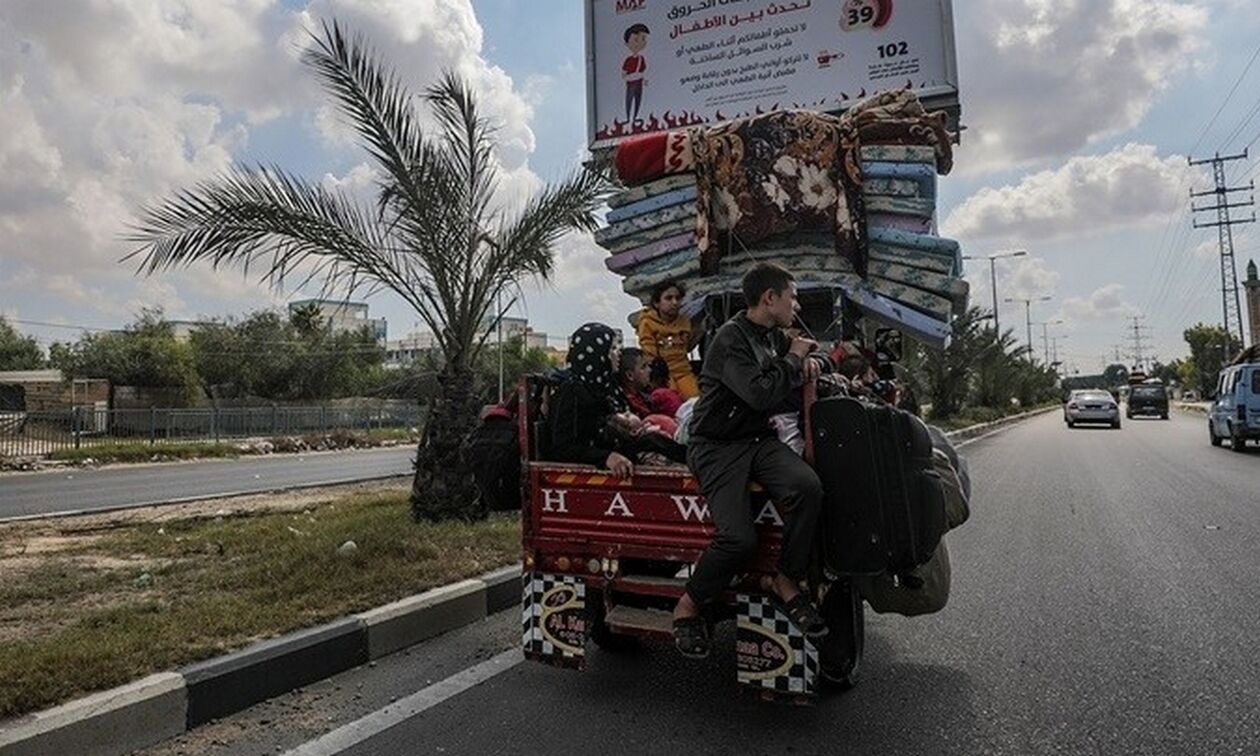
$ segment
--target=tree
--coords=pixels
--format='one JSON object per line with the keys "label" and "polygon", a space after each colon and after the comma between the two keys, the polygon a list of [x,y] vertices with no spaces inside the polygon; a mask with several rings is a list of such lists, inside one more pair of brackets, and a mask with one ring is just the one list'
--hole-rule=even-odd
{"label": "tree", "polygon": [[1243,348],[1237,338],[1219,326],[1205,324],[1200,322],[1184,331],[1183,335],[1190,348],[1191,354],[1189,359],[1194,364],[1199,395],[1205,398],[1214,395],[1219,372],[1226,362],[1226,355],[1232,356]]}
{"label": "tree", "polygon": [[380,171],[375,207],[365,207],[342,193],[275,168],[238,168],[146,209],[133,236],[143,271],[149,274],[198,262],[243,267],[262,264],[266,279],[276,284],[296,268],[329,292],[353,292],[358,286],[392,291],[404,300],[435,336],[444,363],[418,452],[410,505],[416,519],[474,518],[485,515],[479,510],[468,462],[460,457],[461,442],[475,421],[477,408],[470,375],[486,339],[482,325],[501,292],[511,305],[520,280],[553,272],[555,243],[570,230],[592,231],[597,225],[596,211],[609,187],[604,176],[582,169],[540,191],[513,214],[496,206],[499,170],[493,154],[495,129],[481,112],[475,95],[460,77],[448,71],[423,95],[437,125],[432,133],[422,126],[412,93],[360,37],[347,37],[336,22],[324,24],[302,57],[359,137]]}
{"label": "tree", "polygon": [[972,307],[955,319],[952,325],[952,339],[948,348],[941,350],[925,350],[922,362],[922,374],[928,400],[931,404],[931,417],[935,419],[947,418],[957,413],[967,398],[974,369],[973,364],[984,348],[983,340],[992,340],[981,327],[984,317],[980,309]]}
{"label": "tree", "polygon": [[383,360],[384,352],[366,327],[356,332],[329,333],[318,316],[302,308],[289,320],[275,311],[259,310],[240,320],[231,319],[207,323],[192,333],[191,339],[198,371],[208,390],[217,395],[223,392],[286,401],[316,401],[356,394],[373,382],[374,372]]}
{"label": "tree", "polygon": [[45,363],[43,352],[34,338],[20,334],[9,324],[5,318],[0,317],[0,371],[31,370],[43,367]]}
{"label": "tree", "polygon": [[201,395],[201,383],[197,373],[191,346],[175,339],[173,330],[160,309],[144,309],[135,321],[122,330],[85,333],[76,341],[68,344],[53,344],[50,348],[50,362],[68,378],[106,378],[112,385],[176,390],[183,402],[192,403]]}
{"label": "tree", "polygon": [[1121,364],[1117,363],[1106,366],[1102,375],[1103,377],[1104,386],[1109,389],[1118,387],[1128,383],[1129,375],[1129,371],[1127,367]]}

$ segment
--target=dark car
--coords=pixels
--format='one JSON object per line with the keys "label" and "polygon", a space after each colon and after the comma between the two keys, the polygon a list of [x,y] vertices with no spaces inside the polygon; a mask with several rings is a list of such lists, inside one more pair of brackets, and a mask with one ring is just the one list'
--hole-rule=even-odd
{"label": "dark car", "polygon": [[1167,420],[1169,416],[1169,400],[1166,387],[1160,384],[1140,384],[1132,386],[1129,392],[1126,417],[1131,418],[1140,415],[1152,415]]}

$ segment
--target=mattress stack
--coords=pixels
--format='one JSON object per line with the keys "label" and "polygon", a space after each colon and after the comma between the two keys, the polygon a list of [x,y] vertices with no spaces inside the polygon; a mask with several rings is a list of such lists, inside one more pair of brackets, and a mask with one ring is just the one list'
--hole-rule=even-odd
{"label": "mattress stack", "polygon": [[897,328],[929,345],[943,346],[948,342],[951,318],[967,307],[968,285],[961,277],[961,253],[958,242],[936,236],[937,157],[932,147],[908,145],[868,145],[861,148],[864,193],[869,241],[869,254],[866,277],[859,276],[848,260],[836,253],[833,237],[827,232],[795,232],[724,250],[715,275],[701,276],[700,255],[695,243],[697,184],[693,173],[668,175],[622,191],[609,200],[608,226],[595,233],[596,242],[609,252],[606,267],[623,278],[623,290],[646,302],[652,288],[664,280],[684,281],[689,290],[685,309],[691,315],[701,310],[706,296],[739,292],[741,276],[759,261],[774,261],[794,272],[800,289],[828,288],[851,300],[875,320]]}

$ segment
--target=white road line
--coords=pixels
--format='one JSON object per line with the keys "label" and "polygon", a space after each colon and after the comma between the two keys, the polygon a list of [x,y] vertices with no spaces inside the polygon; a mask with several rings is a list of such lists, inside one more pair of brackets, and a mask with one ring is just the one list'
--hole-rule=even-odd
{"label": "white road line", "polygon": [[427,710],[512,668],[525,659],[520,648],[513,648],[429,686],[418,692],[335,730],[288,752],[287,756],[334,756]]}

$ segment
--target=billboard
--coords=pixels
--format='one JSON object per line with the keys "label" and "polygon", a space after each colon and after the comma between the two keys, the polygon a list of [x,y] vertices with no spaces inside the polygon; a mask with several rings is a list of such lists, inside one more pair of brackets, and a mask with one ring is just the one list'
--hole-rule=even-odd
{"label": "billboard", "polygon": [[628,136],[725,120],[780,109],[838,110],[874,91],[910,86],[923,98],[958,94],[950,0],[596,0],[586,0],[586,15],[589,142],[596,148]]}

